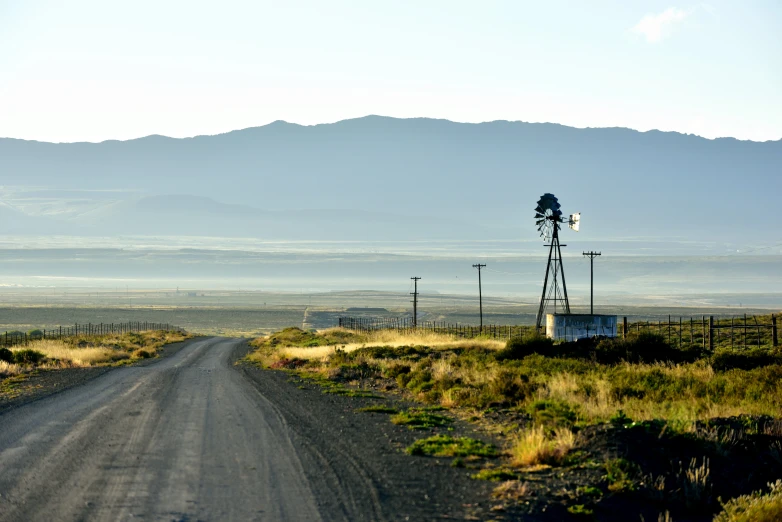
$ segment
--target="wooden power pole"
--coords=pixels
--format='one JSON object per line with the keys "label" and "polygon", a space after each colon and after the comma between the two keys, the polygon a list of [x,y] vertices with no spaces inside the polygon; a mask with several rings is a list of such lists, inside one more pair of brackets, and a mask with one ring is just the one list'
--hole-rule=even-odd
{"label": "wooden power pole", "polygon": [[480,321],[480,333],[483,329],[482,308],[482,300],[481,277],[481,269],[487,265],[478,263],[471,266],[478,269],[479,291],[479,299]]}
{"label": "wooden power pole", "polygon": [[410,295],[413,295],[413,327],[417,327],[417,302],[419,293],[417,291],[417,283],[422,277],[413,277],[410,279],[414,281],[414,292]]}
{"label": "wooden power pole", "polygon": [[593,264],[594,258],[602,254],[598,252],[591,251],[589,252],[583,252],[583,256],[588,256],[590,259],[590,315],[594,315],[593,308],[593,299],[594,295],[593,290]]}

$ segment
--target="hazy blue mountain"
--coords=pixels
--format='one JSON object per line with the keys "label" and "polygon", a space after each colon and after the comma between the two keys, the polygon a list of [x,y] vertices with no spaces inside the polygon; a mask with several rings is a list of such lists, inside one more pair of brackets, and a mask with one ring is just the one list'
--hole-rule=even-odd
{"label": "hazy blue mountain", "polygon": [[[782,141],[760,143],[727,139],[708,140],[696,136],[653,131],[643,133],[623,128],[577,129],[559,125],[501,121],[479,124],[465,124],[433,119],[398,119],[372,116],[330,124],[303,126],[281,122],[219,135],[177,139],[155,136],[121,142],[56,144],[0,138],[0,186],[44,187],[49,195],[60,190],[138,190],[146,196],[123,197],[76,216],[50,218],[93,233],[148,227],[188,234],[317,237],[364,238],[402,235],[424,238],[465,236],[534,238],[533,212],[538,196],[547,191],[558,195],[565,213],[583,212],[582,239],[651,236],[751,242],[778,233],[776,212],[782,192]],[[25,229],[26,213],[7,214],[0,206],[0,233]]]}

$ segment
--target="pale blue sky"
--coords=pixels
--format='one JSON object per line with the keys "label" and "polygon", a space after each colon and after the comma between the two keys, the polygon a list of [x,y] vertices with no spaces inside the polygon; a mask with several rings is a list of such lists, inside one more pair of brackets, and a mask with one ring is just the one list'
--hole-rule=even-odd
{"label": "pale blue sky", "polygon": [[0,0],[0,136],[53,141],[94,141],[132,138],[155,133],[178,137],[217,133],[284,120],[308,125],[373,114],[406,117],[424,116],[471,122],[501,119],[559,123],[579,127],[624,126],[641,130],[662,129],[713,137],[728,136],[756,140],[782,139],[782,1],[643,2],[639,1],[437,1],[212,1]]}

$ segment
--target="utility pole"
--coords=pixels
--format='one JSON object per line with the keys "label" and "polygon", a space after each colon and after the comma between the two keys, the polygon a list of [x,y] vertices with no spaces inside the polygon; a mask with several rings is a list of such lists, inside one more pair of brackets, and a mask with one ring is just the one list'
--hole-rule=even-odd
{"label": "utility pole", "polygon": [[413,295],[413,328],[417,327],[417,304],[418,296],[417,287],[417,283],[422,277],[413,277],[410,279],[414,281],[414,292],[410,294]]}
{"label": "utility pole", "polygon": [[591,252],[583,252],[582,255],[590,257],[590,315],[594,315],[593,308],[593,295],[594,297],[593,290],[593,264],[594,258],[602,254],[599,252],[589,251]]}
{"label": "utility pole", "polygon": [[479,264],[473,264],[472,267],[478,269],[479,289],[479,297],[480,319],[480,331],[481,333],[483,328],[482,311],[482,301],[481,278],[481,268],[487,266],[484,264],[477,263]]}

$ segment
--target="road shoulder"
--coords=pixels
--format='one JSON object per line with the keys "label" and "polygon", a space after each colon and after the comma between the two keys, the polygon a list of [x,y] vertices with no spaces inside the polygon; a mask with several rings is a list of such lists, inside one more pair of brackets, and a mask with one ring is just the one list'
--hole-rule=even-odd
{"label": "road shoulder", "polygon": [[[357,516],[364,520],[422,520],[445,519],[473,520],[502,519],[501,515],[491,512],[491,492],[493,485],[470,477],[476,471],[451,466],[453,459],[412,456],[405,453],[405,449],[418,439],[430,436],[435,432],[415,430],[390,423],[388,414],[356,412],[361,408],[381,403],[403,408],[413,406],[393,397],[385,397],[381,400],[324,393],[320,386],[283,371],[263,369],[238,361],[238,367],[264,399],[272,403],[294,433],[293,440],[301,456],[315,495],[324,513],[344,512],[347,519]],[[485,437],[467,424],[455,421],[448,433],[453,436]],[[366,490],[368,498],[357,499],[336,498],[333,493],[336,489],[354,491]],[[340,488],[331,488],[333,480],[340,481]],[[345,482],[354,482],[345,489]],[[373,512],[375,516],[370,518],[366,515]]]}

